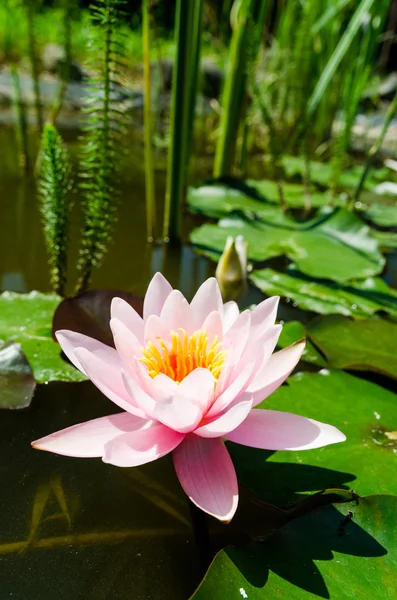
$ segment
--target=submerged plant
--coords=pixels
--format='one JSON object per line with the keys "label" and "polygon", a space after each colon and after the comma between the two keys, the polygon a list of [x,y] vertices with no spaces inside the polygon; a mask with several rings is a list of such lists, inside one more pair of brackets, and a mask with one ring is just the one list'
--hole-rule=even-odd
{"label": "submerged plant", "polygon": [[119,193],[116,184],[118,174],[123,153],[123,130],[124,116],[117,104],[118,91],[117,87],[124,56],[122,41],[118,27],[120,15],[119,9],[120,5],[119,0],[96,0],[92,13],[93,20],[92,37],[90,45],[91,55],[91,66],[98,73],[90,78],[90,95],[87,99],[86,111],[88,118],[84,126],[85,132],[82,144],[81,173],[82,181],[81,186],[84,191],[84,221],[78,266],[80,273],[76,291],[85,290],[89,284],[93,268],[100,265],[110,240],[112,228],[117,218],[117,201]]}
{"label": "submerged plant", "polygon": [[236,302],[223,303],[215,278],[208,279],[197,292],[190,305],[179,291],[173,289],[159,272],[151,281],[145,297],[142,318],[121,298],[113,298],[110,323],[116,349],[79,333],[63,330],[56,333],[64,353],[111,400],[125,411],[76,425],[32,443],[35,448],[73,457],[102,457],[102,461],[121,467],[131,467],[145,464],[172,452],[175,469],[183,489],[192,502],[205,512],[223,521],[231,521],[238,506],[238,484],[233,464],[222,438],[248,446],[272,450],[304,450],[344,441],[345,436],[333,426],[289,413],[253,408],[275,391],[286,379],[298,362],[305,346],[301,341],[273,354],[282,326],[274,324],[278,305],[278,297],[268,298],[252,311],[247,310],[240,314]]}
{"label": "submerged plant", "polygon": [[71,187],[71,174],[67,151],[59,134],[53,125],[47,124],[43,129],[42,139],[40,169],[38,179],[38,189],[41,201],[41,210],[46,244],[49,257],[51,284],[54,292],[63,296],[66,282],[68,239],[70,214],[72,205],[69,194]]}

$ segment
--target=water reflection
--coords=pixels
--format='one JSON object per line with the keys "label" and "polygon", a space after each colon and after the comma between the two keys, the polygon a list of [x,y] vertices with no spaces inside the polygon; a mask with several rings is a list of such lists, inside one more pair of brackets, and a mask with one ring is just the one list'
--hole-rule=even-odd
{"label": "water reflection", "polygon": [[166,458],[141,468],[119,469],[103,463],[98,459],[73,459],[36,451],[29,446],[31,440],[63,427],[112,412],[114,407],[89,383],[40,386],[30,408],[21,412],[2,411],[0,425],[0,448],[1,452],[0,475],[2,483],[2,518],[0,528],[0,557],[1,597],[21,600],[118,599],[134,598],[134,600],[160,599],[187,600],[199,581],[199,562],[193,540],[187,501],[177,481],[170,461]]}

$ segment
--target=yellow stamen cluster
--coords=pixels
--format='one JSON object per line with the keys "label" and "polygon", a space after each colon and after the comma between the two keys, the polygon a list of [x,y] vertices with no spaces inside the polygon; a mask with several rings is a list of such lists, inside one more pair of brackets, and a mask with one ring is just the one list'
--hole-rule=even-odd
{"label": "yellow stamen cluster", "polygon": [[147,366],[149,375],[153,378],[162,373],[179,383],[191,372],[197,368],[202,367],[210,370],[215,380],[218,379],[224,364],[226,352],[221,349],[221,344],[217,335],[216,335],[210,345],[206,330],[198,330],[189,336],[185,330],[179,328],[178,332],[171,331],[171,344],[166,345],[162,338],[157,338],[157,344],[150,341],[142,351],[143,357],[138,359]]}

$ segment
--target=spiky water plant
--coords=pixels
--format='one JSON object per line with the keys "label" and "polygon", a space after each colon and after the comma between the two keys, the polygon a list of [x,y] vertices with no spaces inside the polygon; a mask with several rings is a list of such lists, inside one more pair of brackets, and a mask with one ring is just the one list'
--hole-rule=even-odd
{"label": "spiky water plant", "polygon": [[91,279],[92,269],[100,265],[111,238],[112,229],[117,217],[117,203],[119,192],[116,183],[123,152],[124,113],[120,109],[117,102],[119,93],[118,87],[124,58],[124,49],[123,40],[119,28],[121,4],[120,0],[96,0],[92,8],[92,16],[93,24],[90,45],[91,56],[90,67],[97,75],[90,77],[90,95],[86,101],[87,120],[84,126],[85,134],[82,140],[82,148],[80,169],[81,179],[81,186],[84,192],[84,223],[80,248],[78,266],[80,276],[77,285],[78,292],[87,288]]}
{"label": "spiky water plant", "polygon": [[70,197],[70,193],[72,185],[70,166],[67,152],[61,137],[54,126],[50,124],[46,124],[43,131],[42,138],[40,170],[38,176],[38,189],[45,239],[49,258],[51,285],[54,292],[64,296],[66,280],[68,240],[70,215],[72,204]]}

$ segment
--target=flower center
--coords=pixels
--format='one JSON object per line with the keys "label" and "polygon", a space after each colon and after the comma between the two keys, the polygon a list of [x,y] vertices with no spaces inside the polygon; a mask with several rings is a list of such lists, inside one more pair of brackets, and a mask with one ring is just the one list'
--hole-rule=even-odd
{"label": "flower center", "polygon": [[191,372],[197,368],[205,368],[210,370],[215,380],[219,379],[225,360],[226,352],[221,349],[222,345],[216,335],[210,344],[206,330],[198,330],[189,336],[185,330],[179,328],[178,332],[171,331],[171,343],[166,345],[163,339],[158,336],[156,345],[150,340],[142,351],[143,357],[138,359],[147,366],[149,375],[153,378],[162,373],[179,383]]}

